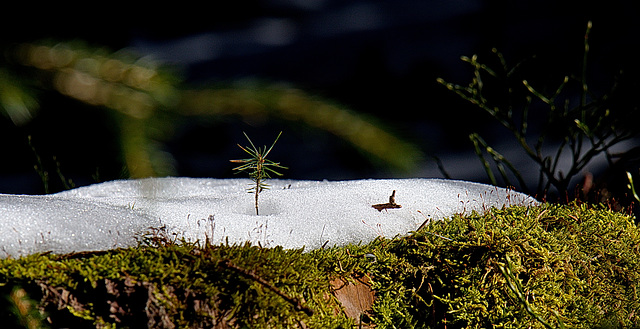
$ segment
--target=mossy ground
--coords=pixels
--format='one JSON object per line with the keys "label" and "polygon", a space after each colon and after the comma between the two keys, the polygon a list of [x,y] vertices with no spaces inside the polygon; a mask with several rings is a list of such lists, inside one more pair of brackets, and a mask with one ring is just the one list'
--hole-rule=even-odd
{"label": "mossy ground", "polygon": [[[254,246],[218,246],[184,243],[156,235],[148,237],[136,248],[64,255],[42,254],[0,261],[0,295],[7,296],[0,303],[0,312],[6,326],[29,327],[29,322],[49,327],[158,328],[353,328],[362,327],[395,328],[519,328],[565,327],[570,328],[623,328],[640,327],[640,231],[631,217],[598,205],[546,205],[496,209],[484,215],[455,216],[447,220],[433,222],[405,237],[376,240],[368,244],[306,251]],[[337,282],[360,288],[340,294]],[[372,306],[365,300],[371,295],[375,296]]]}

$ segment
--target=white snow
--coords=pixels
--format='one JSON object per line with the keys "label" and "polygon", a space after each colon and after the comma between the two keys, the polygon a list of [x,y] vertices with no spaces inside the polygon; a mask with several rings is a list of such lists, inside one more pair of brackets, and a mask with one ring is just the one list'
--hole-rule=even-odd
{"label": "white snow", "polygon": [[[171,237],[205,241],[206,237],[213,243],[239,244],[247,241],[267,247],[279,245],[288,248],[313,248],[371,241],[378,236],[391,237],[406,234],[417,229],[426,219],[441,219],[457,213],[482,212],[494,207],[536,204],[535,200],[523,194],[493,186],[469,182],[437,179],[403,179],[336,181],[269,180],[271,188],[259,194],[259,216],[255,215],[254,195],[246,192],[252,181],[245,179],[167,178],[149,178],[137,180],[121,180],[102,183],[50,195],[0,195],[0,257],[14,257],[41,252],[63,253],[111,249],[137,245],[136,238],[154,228],[165,226]],[[373,204],[387,203],[393,190],[397,190],[395,200],[402,208],[379,211],[373,208]]]}

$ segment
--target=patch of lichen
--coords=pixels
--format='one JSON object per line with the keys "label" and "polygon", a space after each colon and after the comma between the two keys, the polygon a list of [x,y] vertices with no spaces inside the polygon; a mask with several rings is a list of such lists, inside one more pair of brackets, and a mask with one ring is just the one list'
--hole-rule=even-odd
{"label": "patch of lichen", "polygon": [[[360,324],[346,317],[332,291],[331,282],[335,278],[347,281],[366,276],[375,294],[374,304],[362,321],[380,328],[456,328],[630,327],[640,327],[640,231],[631,217],[595,205],[544,205],[536,207],[514,207],[494,210],[484,215],[455,216],[446,220],[433,222],[405,237],[376,240],[368,244],[308,251],[254,246],[202,245],[155,237],[145,240],[136,248],[64,255],[43,254],[0,260],[0,295],[8,295],[16,287],[22,287],[44,310],[56,327],[167,327],[300,328],[351,328]],[[8,312],[6,302],[0,300],[0,314],[16,318],[16,312]]]}

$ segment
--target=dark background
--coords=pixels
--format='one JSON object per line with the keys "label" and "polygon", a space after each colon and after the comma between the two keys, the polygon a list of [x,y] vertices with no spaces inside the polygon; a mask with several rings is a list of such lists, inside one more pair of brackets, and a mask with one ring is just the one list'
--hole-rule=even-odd
{"label": "dark background", "polygon": [[[232,177],[230,159],[242,157],[235,143],[245,144],[241,131],[246,131],[260,145],[270,143],[279,130],[285,131],[271,157],[289,167],[285,177],[295,179],[347,179],[397,177],[444,177],[429,156],[435,155],[441,158],[451,178],[486,182],[486,177],[467,137],[470,132],[478,132],[505,154],[517,154],[506,133],[482,113],[436,82],[438,76],[450,82],[466,84],[472,79],[472,70],[459,57],[477,54],[486,59],[494,47],[501,51],[512,65],[536,54],[537,67],[545,70],[529,72],[539,78],[562,76],[579,72],[587,21],[593,21],[588,76],[591,90],[605,92],[621,69],[627,77],[638,77],[639,11],[633,1],[582,2],[574,1],[484,1],[480,0],[440,1],[401,0],[397,1],[268,0],[215,2],[202,4],[174,3],[149,7],[102,3],[73,6],[20,6],[2,12],[1,45],[50,38],[56,40],[81,40],[115,50],[127,48],[173,65],[187,86],[248,79],[286,83],[345,105],[355,111],[376,117],[401,137],[420,146],[426,155],[423,167],[414,172],[399,174],[372,163],[340,139],[326,133],[273,120],[257,125],[234,119],[188,122],[179,129],[165,149],[175,157],[176,175],[196,177]],[[0,118],[0,158],[0,193],[42,193],[42,184],[34,168],[35,156],[25,136],[33,136],[33,146],[52,176],[56,174],[55,155],[61,173],[77,185],[126,177],[114,140],[115,128],[105,112],[52,92],[40,94],[40,113],[30,124],[17,128],[8,120]],[[596,174],[605,170],[601,162],[588,169]],[[524,173],[536,177],[535,167],[524,166]]]}

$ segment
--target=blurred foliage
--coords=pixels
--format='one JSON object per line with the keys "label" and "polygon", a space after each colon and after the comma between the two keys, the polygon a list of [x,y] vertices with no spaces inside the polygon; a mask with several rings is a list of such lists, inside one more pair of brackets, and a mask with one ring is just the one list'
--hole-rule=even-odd
{"label": "blurred foliage", "polygon": [[2,109],[4,115],[8,117],[15,125],[21,125],[32,119],[38,107],[38,104],[35,96],[29,92],[29,88],[25,86],[23,82],[16,76],[4,68],[0,67],[0,109]]}
{"label": "blurred foliage", "polygon": [[633,176],[630,172],[626,172],[628,181],[627,187],[630,191],[632,193],[633,197],[636,201],[640,202],[640,197],[637,192],[636,187],[633,180]]}
{"label": "blurred foliage", "polygon": [[5,305],[0,301],[0,307],[5,306],[9,312],[2,317],[3,321],[3,328],[38,329],[50,328],[46,324],[46,314],[40,310],[38,301],[31,299],[25,290],[18,286],[14,286],[11,291],[7,296]]}
{"label": "blurred foliage", "polygon": [[[160,229],[143,236],[137,248],[55,255],[50,253],[30,255],[16,259],[0,259],[0,295],[6,296],[18,285],[33,299],[55,327],[182,327],[321,328],[350,328],[359,324],[345,315],[332,282],[352,282],[365,277],[374,293],[374,301],[360,325],[379,328],[553,328],[639,328],[640,321],[640,230],[629,216],[598,206],[572,203],[568,205],[543,204],[539,206],[493,209],[484,214],[474,214],[430,222],[408,236],[391,239],[379,238],[368,244],[305,251],[244,245],[215,245],[180,241]],[[10,313],[9,304],[0,302],[0,316]]]}
{"label": "blurred foliage", "polygon": [[114,52],[104,49],[91,47],[81,42],[44,42],[12,45],[5,52],[5,63],[0,65],[0,110],[17,125],[26,123],[34,116],[38,107],[37,91],[52,89],[64,95],[93,106],[111,109],[118,113],[119,129],[119,140],[127,168],[132,178],[175,174],[170,154],[164,153],[160,135],[172,128],[178,118],[196,116],[237,116],[249,122],[260,122],[269,117],[277,117],[294,124],[301,123],[324,130],[342,138],[369,156],[372,161],[399,173],[413,171],[423,158],[421,151],[415,146],[396,137],[379,122],[322,98],[313,96],[294,88],[268,84],[244,84],[187,90],[175,73],[168,67],[147,57],[141,57],[124,50]]}
{"label": "blurred foliage", "polygon": [[302,90],[275,84],[269,85],[240,82],[234,86],[186,91],[179,106],[185,115],[238,115],[249,121],[260,120],[272,116],[298,123],[303,123],[315,128],[321,129],[342,138],[377,161],[382,163],[400,173],[415,170],[424,157],[421,151],[414,145],[403,140],[391,133],[389,129],[375,119],[365,114],[354,112],[343,106],[318,96],[312,96]]}
{"label": "blurred foliage", "polygon": [[[546,199],[553,186],[561,199],[568,195],[571,180],[576,176],[583,173],[587,165],[600,155],[604,155],[611,168],[615,157],[610,150],[618,144],[633,138],[640,133],[640,108],[635,100],[631,103],[619,103],[620,93],[617,78],[609,91],[600,97],[589,89],[587,81],[587,62],[589,51],[589,36],[592,25],[589,21],[584,38],[584,50],[579,73],[562,77],[559,84],[549,87],[550,81],[556,74],[550,71],[546,77],[536,70],[531,78],[537,81],[531,82],[520,74],[530,62],[522,62],[510,67],[501,53],[493,49],[498,65],[492,66],[480,62],[477,55],[461,58],[473,68],[473,81],[465,86],[438,80],[442,84],[487,113],[509,131],[529,159],[539,167],[538,185],[535,190],[526,184],[523,173],[512,161],[520,159],[508,159],[475,132],[469,136],[491,182],[498,186],[498,173],[505,185],[516,186],[528,193],[534,193],[541,199]],[[530,112],[535,112],[535,117],[546,119],[537,132],[535,126],[530,120]],[[562,157],[569,158],[569,167],[563,168]],[[547,147],[552,147],[552,152],[547,151]]]}

